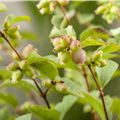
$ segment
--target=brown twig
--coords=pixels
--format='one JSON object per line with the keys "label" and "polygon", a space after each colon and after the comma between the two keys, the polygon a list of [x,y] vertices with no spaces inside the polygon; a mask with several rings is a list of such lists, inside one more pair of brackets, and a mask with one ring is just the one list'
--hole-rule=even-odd
{"label": "brown twig", "polygon": [[[46,94],[45,96],[38,84],[35,78],[34,80],[32,77],[32,79],[34,82],[40,93],[42,98],[43,98],[48,108],[50,109],[50,106],[46,98]],[[22,61],[22,58],[17,51],[12,45],[2,32],[0,31],[1,38],[2,36],[11,47],[13,50],[18,56]]]}
{"label": "brown twig", "polygon": [[64,15],[64,17],[66,17],[67,21],[68,25],[71,25],[71,23],[68,17],[67,18],[66,15],[65,11],[62,5],[59,5]]}
{"label": "brown twig", "polygon": [[13,50],[18,56],[22,61],[22,58],[19,54],[14,47],[5,36],[0,30],[1,38],[2,36],[11,47]]}
{"label": "brown twig", "polygon": [[104,94],[98,83],[96,78],[94,74],[90,65],[88,66],[94,79],[100,93],[103,105],[104,111],[105,111],[106,119],[109,120],[106,107],[104,99]]}
{"label": "brown twig", "polygon": [[46,98],[46,94],[43,93],[36,80],[36,79],[33,78],[33,80],[37,87],[40,93],[40,95],[44,100],[48,108],[50,109],[50,106]]}
{"label": "brown twig", "polygon": [[[85,79],[87,87],[89,94],[91,92],[90,87],[88,81],[87,73],[86,72],[85,67],[83,67],[83,75]],[[91,112],[92,120],[95,120],[95,113],[93,109],[94,108],[91,108]]]}

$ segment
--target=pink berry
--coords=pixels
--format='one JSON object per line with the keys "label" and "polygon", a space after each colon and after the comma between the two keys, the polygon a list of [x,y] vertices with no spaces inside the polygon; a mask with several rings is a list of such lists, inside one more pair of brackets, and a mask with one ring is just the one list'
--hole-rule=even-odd
{"label": "pink berry", "polygon": [[80,41],[76,40],[73,40],[70,45],[70,49],[75,52],[76,51],[77,51],[81,48],[81,44]]}
{"label": "pink berry", "polygon": [[55,37],[57,38],[51,39],[51,42],[53,45],[54,46],[61,44],[60,39],[62,38],[59,37]]}
{"label": "pink berry", "polygon": [[65,36],[61,36],[61,40],[60,41],[63,46],[66,47],[70,45],[70,41],[67,35],[63,35]]}
{"label": "pink berry", "polygon": [[80,66],[81,65],[85,63],[86,59],[86,52],[82,49],[81,49],[76,52],[71,52],[71,59],[73,63]]}

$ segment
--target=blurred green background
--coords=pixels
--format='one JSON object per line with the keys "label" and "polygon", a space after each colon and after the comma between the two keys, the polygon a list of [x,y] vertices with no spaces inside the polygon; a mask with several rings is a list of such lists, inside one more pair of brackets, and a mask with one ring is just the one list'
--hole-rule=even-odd
{"label": "blurred green background", "polygon": [[[39,54],[42,56],[52,54],[54,54],[52,50],[54,48],[53,47],[50,43],[50,39],[48,38],[50,31],[52,28],[51,19],[52,15],[51,14],[47,14],[41,15],[36,7],[36,5],[38,2],[39,1],[34,1],[14,2],[10,1],[12,2],[2,2],[8,7],[9,11],[4,13],[0,13],[0,30],[2,30],[2,24],[6,16],[10,13],[12,13],[18,16],[22,15],[26,15],[31,17],[31,22],[21,22],[19,23],[21,30],[30,30],[37,34],[37,35],[39,38],[39,42],[31,41],[21,41],[21,44],[19,48],[17,48],[17,50],[22,51],[23,48],[28,44],[32,44],[39,50]],[[83,106],[77,103],[69,110],[64,119],[65,120],[91,120],[91,114],[89,113],[85,114],[84,112],[83,114]],[[118,77],[110,81],[110,82],[104,89],[104,91],[105,95],[109,94],[111,96],[116,96],[120,97],[120,77]],[[95,14],[94,12],[98,5],[96,1],[86,1],[88,2],[84,2],[78,6],[76,10],[81,12],[82,13],[91,13]],[[96,15],[96,16],[92,22],[92,23],[97,25],[101,25],[108,30],[112,28],[115,28],[120,26],[120,24],[116,19],[112,24],[108,25],[106,21],[102,19],[100,15]],[[9,88],[7,89],[8,93],[14,94],[17,98],[19,103],[20,104],[27,100],[30,100],[30,98],[23,92],[19,89],[17,88]],[[79,34],[87,27],[84,26],[79,24],[76,20],[72,18],[71,21],[72,24],[77,34],[77,38],[79,38]],[[60,101],[62,101],[62,97],[65,95],[59,93],[55,93],[49,96],[48,97],[48,101],[49,99],[50,103],[56,103]],[[0,62],[0,67],[9,65],[7,64],[9,63],[4,54],[4,52],[0,51],[0,55],[3,57],[4,61],[2,62]],[[41,104],[44,104],[44,101],[42,99],[38,98]],[[60,70],[60,75],[63,76],[64,72],[63,70]],[[119,58],[113,60],[120,64]],[[96,48],[92,48],[90,49],[94,49]],[[114,118],[115,119],[116,119],[115,115]]]}

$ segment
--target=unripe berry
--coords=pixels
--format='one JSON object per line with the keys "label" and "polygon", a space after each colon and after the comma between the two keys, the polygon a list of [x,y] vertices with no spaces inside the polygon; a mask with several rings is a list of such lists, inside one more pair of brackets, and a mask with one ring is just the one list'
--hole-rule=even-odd
{"label": "unripe berry", "polygon": [[109,65],[108,64],[106,61],[107,60],[101,59],[98,61],[100,64],[99,68],[100,67],[104,67]]}
{"label": "unripe berry", "polygon": [[12,39],[19,39],[20,41],[21,38],[20,33],[18,31],[14,33],[8,32],[9,37]]}
{"label": "unripe berry", "polygon": [[22,71],[18,69],[18,70],[12,73],[12,81],[11,82],[15,84],[16,83],[20,80],[21,80],[23,76],[23,72]]}
{"label": "unripe berry", "polygon": [[98,14],[102,14],[106,11],[107,7],[105,6],[99,6],[97,9],[96,11],[95,9],[95,13]]}
{"label": "unripe berry", "polygon": [[61,54],[57,53],[59,54],[58,57],[60,61],[60,64],[63,65],[69,61],[70,57],[70,52],[64,51],[60,53]]}
{"label": "unripe berry", "polygon": [[27,55],[34,50],[35,52],[39,52],[38,51],[35,47],[35,49],[32,48],[34,47],[30,44],[26,46],[23,50],[23,56],[25,57],[29,56]]}
{"label": "unripe berry", "polygon": [[33,69],[29,67],[28,67],[24,70],[24,74],[28,77],[33,78],[35,77],[35,73]]}
{"label": "unripe berry", "polygon": [[51,42],[53,45],[54,46],[61,44],[60,39],[62,38],[59,37],[55,37],[57,38],[51,39]]}
{"label": "unripe berry", "polygon": [[119,8],[115,6],[112,6],[110,10],[110,13],[114,14],[118,14],[119,12]]}
{"label": "unripe berry", "polygon": [[65,36],[61,36],[61,40],[60,41],[63,46],[66,47],[70,45],[70,41],[67,35],[63,35]]}
{"label": "unripe berry", "polygon": [[80,42],[81,41],[76,40],[73,40],[70,45],[70,49],[75,52],[76,51],[78,51],[81,47],[82,46]]}
{"label": "unripe berry", "polygon": [[[12,52],[12,56],[14,60],[19,61],[21,60],[18,55],[14,52]],[[23,55],[19,52],[17,53],[21,56]]]}
{"label": "unripe berry", "polygon": [[84,64],[86,65],[90,65],[92,61],[93,60],[89,57],[86,57],[86,60]]}
{"label": "unripe berry", "polygon": [[46,88],[50,88],[53,84],[52,84],[50,79],[47,78],[42,81],[42,85]]}
{"label": "unripe berry", "polygon": [[63,6],[67,5],[69,2],[69,0],[58,0],[59,4]]}
{"label": "unripe berry", "polygon": [[69,88],[67,87],[68,86],[63,83],[56,83],[55,85],[55,89],[60,92],[67,91],[68,91]]}
{"label": "unripe berry", "polygon": [[19,66],[17,63],[13,62],[14,63],[10,63],[7,67],[7,70],[14,71],[16,71]]}
{"label": "unripe berry", "polygon": [[46,8],[42,8],[38,11],[42,14],[49,13],[50,12],[50,8],[48,7],[44,7]]}
{"label": "unripe berry", "polygon": [[71,59],[73,63],[79,66],[80,66],[85,63],[86,59],[86,52],[82,49],[81,49],[76,52],[71,52]]}
{"label": "unripe berry", "polygon": [[93,59],[92,57],[93,62],[97,62],[98,61],[102,58],[102,51],[96,51],[93,55]]}
{"label": "unripe berry", "polygon": [[39,9],[49,6],[49,2],[46,0],[42,0],[36,5],[38,9]]}
{"label": "unripe berry", "polygon": [[3,24],[3,28],[8,29],[9,25],[9,20],[6,20]]}
{"label": "unripe berry", "polygon": [[26,101],[28,102],[26,102],[20,106],[20,108],[23,114],[27,113],[28,111],[27,107],[31,106],[32,104],[33,106],[32,102]]}
{"label": "unripe berry", "polygon": [[70,41],[71,42],[76,39],[71,35],[67,34],[69,35],[67,35]]}
{"label": "unripe berry", "polygon": [[58,6],[58,2],[56,1],[52,2],[50,4],[50,11],[53,12],[56,8]]}
{"label": "unripe berry", "polygon": [[17,32],[17,31],[19,28],[19,26],[15,25],[11,25],[8,27],[8,31],[9,33],[13,33]]}
{"label": "unripe berry", "polygon": [[55,52],[62,52],[64,50],[64,46],[62,45],[59,45],[55,46],[56,47],[52,50]]}
{"label": "unripe berry", "polygon": [[29,65],[27,60],[22,60],[22,62],[21,60],[19,64],[21,69],[23,70],[27,68],[28,66]]}

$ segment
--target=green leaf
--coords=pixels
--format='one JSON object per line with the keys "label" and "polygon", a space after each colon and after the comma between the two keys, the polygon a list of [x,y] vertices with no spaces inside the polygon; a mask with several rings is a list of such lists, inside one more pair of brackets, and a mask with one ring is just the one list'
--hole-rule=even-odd
{"label": "green leaf", "polygon": [[5,5],[0,2],[0,12],[4,12],[8,11],[8,8],[5,6],[7,5]]}
{"label": "green leaf", "polygon": [[68,4],[69,9],[74,9],[78,7],[82,2],[85,2],[83,1],[73,1]]}
{"label": "green leaf", "polygon": [[[64,77],[65,78],[62,78],[58,76],[54,79],[57,81],[61,80],[64,81],[64,82],[68,87],[69,88],[68,91],[64,91],[61,93],[69,94],[79,97],[83,97],[82,93],[81,92],[81,86],[80,86],[76,83],[69,79]],[[50,94],[54,92],[59,92],[54,89],[56,88],[51,88],[49,92],[47,93]]]}
{"label": "green leaf", "polygon": [[112,112],[112,113],[117,115],[120,114],[120,99],[118,98],[113,98],[113,103],[110,109]]}
{"label": "green leaf", "polygon": [[56,67],[54,66],[55,65],[48,61],[39,61],[41,62],[37,62],[30,65],[35,68],[39,73],[45,75],[51,79],[52,80],[54,80],[57,75],[58,75],[58,71]]}
{"label": "green leaf", "polygon": [[9,71],[8,71],[4,68],[2,69],[1,67],[0,72],[0,78],[3,80],[10,79],[12,75],[13,74]]}
{"label": "green leaf", "polygon": [[26,16],[15,16],[14,14],[10,14],[6,17],[5,21],[8,20],[9,20],[9,25],[11,25],[18,22],[23,21],[29,21],[30,23],[30,17]]}
{"label": "green leaf", "polygon": [[108,43],[109,46],[102,46],[97,49],[97,51],[103,51],[102,55],[103,54],[107,54],[108,53],[120,51],[120,46],[116,45],[118,44],[112,43]]}
{"label": "green leaf", "polygon": [[36,106],[29,106],[28,109],[29,111],[39,118],[43,120],[58,120],[60,115],[60,112],[56,111],[58,110],[52,109],[45,109],[39,106],[35,105]]}
{"label": "green leaf", "polygon": [[37,35],[31,31],[27,30],[28,31],[20,31],[20,36],[21,34],[22,38],[21,40],[31,40],[38,41],[39,39]]}
{"label": "green leaf", "polygon": [[91,36],[95,36],[100,38],[106,40],[111,37],[113,37],[109,32],[102,28],[98,28],[93,27],[89,28],[88,28],[80,34],[80,41],[81,41]]}
{"label": "green leaf", "polygon": [[105,103],[108,108],[110,108],[112,106],[113,100],[113,99],[108,95],[104,97]]}
{"label": "green leaf", "polygon": [[11,94],[1,93],[0,91],[0,99],[4,101],[6,103],[10,105],[15,108],[16,107],[18,103],[16,98],[12,95]]}
{"label": "green leaf", "polygon": [[67,26],[67,21],[66,17],[64,17],[60,15],[55,15],[53,16],[51,21],[54,26],[56,26],[56,28],[61,29]]}
{"label": "green leaf", "polygon": [[82,46],[82,48],[87,47],[85,46],[90,46],[99,45],[108,46],[108,44],[106,43],[100,38],[93,36],[90,37],[81,42]]}
{"label": "green leaf", "polygon": [[103,59],[107,59],[118,58],[120,57],[118,54],[106,54],[102,56]]}
{"label": "green leaf", "polygon": [[80,13],[77,13],[78,22],[81,24],[85,24],[91,22],[95,17],[95,15],[93,14],[83,13],[85,14],[81,13],[83,14]]}
{"label": "green leaf", "polygon": [[[101,116],[102,120],[106,120],[105,112],[104,111],[103,104],[93,96],[91,94],[84,91],[81,92],[83,93],[85,97],[91,105],[97,112],[100,116]],[[109,120],[112,120],[112,115],[111,111],[107,108],[107,112],[108,114]]]}
{"label": "green leaf", "polygon": [[117,119],[118,120],[120,120],[120,114]]}
{"label": "green leaf", "polygon": [[63,118],[69,109],[75,104],[78,99],[79,98],[71,95],[68,95],[64,97],[62,101],[63,102],[58,103],[55,107],[56,110],[60,112],[61,112],[59,119],[59,120],[63,120]]}
{"label": "green leaf", "polygon": [[0,61],[3,61],[2,57],[0,55]]}
{"label": "green leaf", "polygon": [[102,68],[96,67],[96,71],[98,76],[99,83],[102,88],[111,80],[111,78],[117,69],[118,68],[118,64],[110,60],[106,60],[108,64],[108,65],[109,66],[105,67]]}
{"label": "green leaf", "polygon": [[58,68],[69,68],[79,70],[77,66],[71,62],[71,60],[69,60],[69,62],[64,65],[60,65],[59,62],[59,61],[58,57],[54,56],[55,55],[50,55],[42,57],[39,55],[34,51],[33,51],[28,55],[27,59],[29,63],[30,64],[34,64],[32,63],[43,61],[47,61],[51,62]]}
{"label": "green leaf", "polygon": [[0,119],[3,120],[8,120],[10,117],[10,111],[5,107],[1,108],[0,109]]}
{"label": "green leaf", "polygon": [[32,114],[27,114],[23,115],[15,119],[16,120],[31,120]]}
{"label": "green leaf", "polygon": [[73,26],[69,25],[68,27],[61,30],[60,31],[61,35],[68,35],[66,34],[72,35],[76,40],[76,34],[73,28]]}
{"label": "green leaf", "polygon": [[114,35],[119,35],[120,33],[120,27],[114,29],[110,29],[110,32]]}
{"label": "green leaf", "polygon": [[2,83],[1,87],[12,87],[10,86],[14,87],[18,87],[28,92],[29,90],[30,92],[30,90],[35,92],[35,93],[39,94],[38,88],[37,90],[35,83],[31,80],[27,79],[23,80],[17,81],[19,82],[14,84],[9,80],[7,80]]}
{"label": "green leaf", "polygon": [[53,27],[51,31],[50,30],[49,38],[54,38],[62,36],[61,35],[58,29],[54,26]]}

